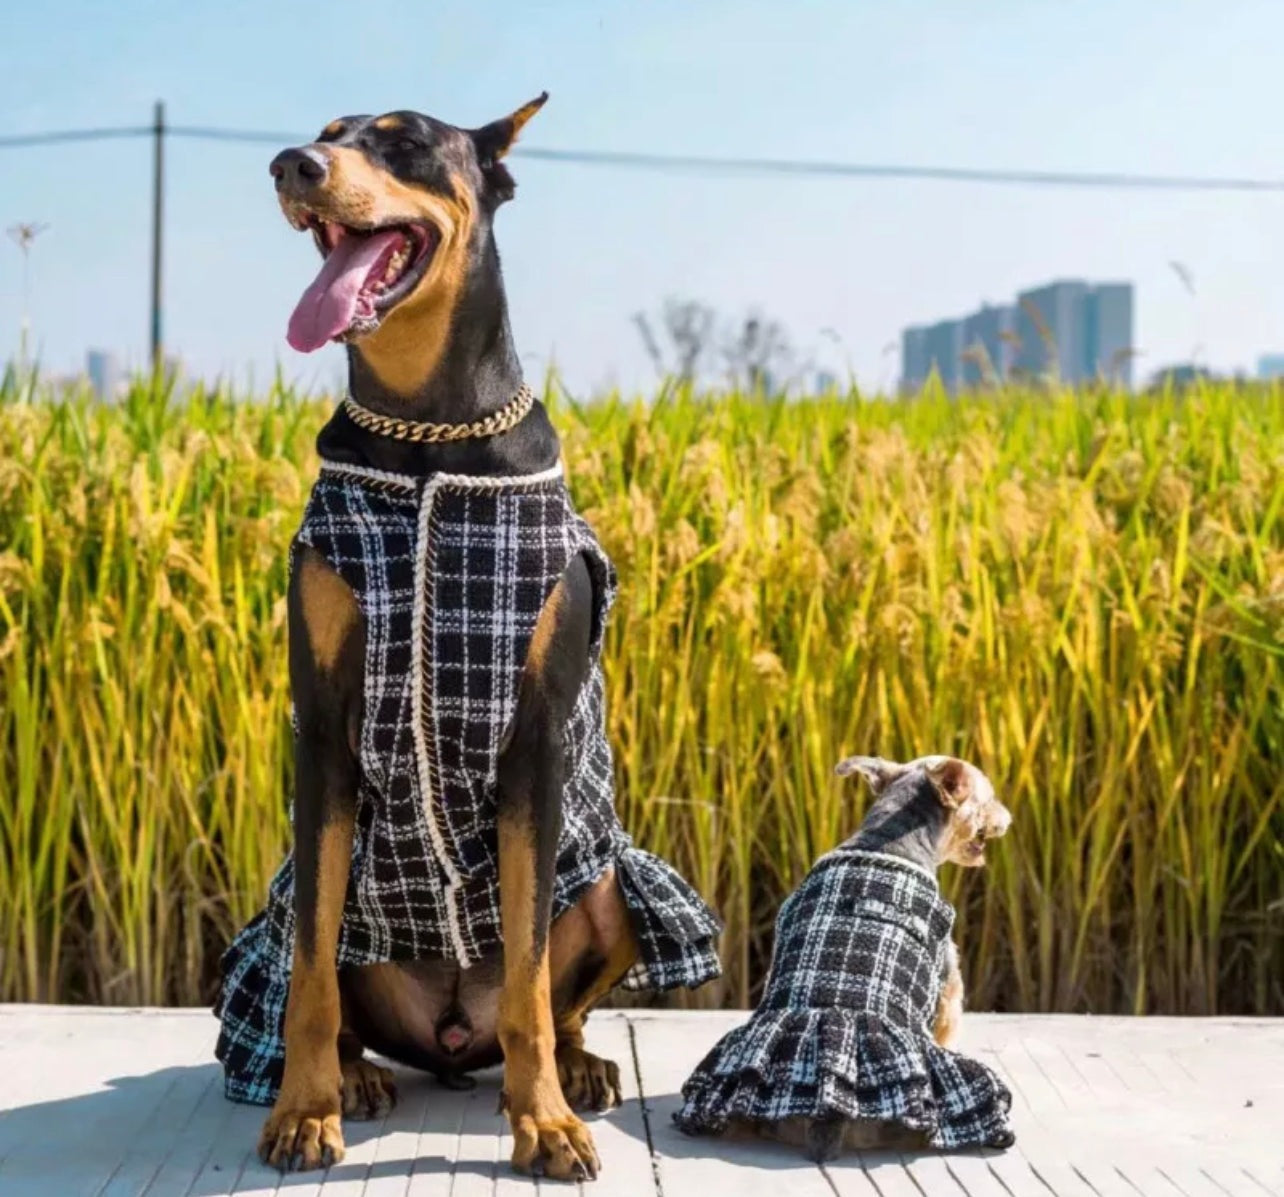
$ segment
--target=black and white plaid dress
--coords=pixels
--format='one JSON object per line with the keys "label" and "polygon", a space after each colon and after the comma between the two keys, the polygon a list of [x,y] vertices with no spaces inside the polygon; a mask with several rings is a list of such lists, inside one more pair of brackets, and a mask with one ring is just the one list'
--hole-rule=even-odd
{"label": "black and white plaid dress", "polygon": [[[540,610],[574,554],[585,554],[593,578],[596,604],[592,667],[567,728],[568,766],[554,895],[554,916],[570,907],[608,868],[614,866],[638,937],[642,957],[623,983],[629,988],[662,990],[702,984],[720,973],[715,941],[721,925],[697,893],[665,862],[634,847],[615,816],[611,752],[604,731],[604,680],[598,659],[603,627],[615,590],[614,570],[587,524],[575,512],[559,468],[535,475],[503,478],[437,475],[419,479],[326,462],[310,497],[296,543],[314,547],[353,589],[366,621],[366,661],[357,812],[350,880],[337,952],[340,966],[395,960],[452,959],[467,968],[501,947],[495,783],[499,749],[516,705],[519,678]],[[217,1013],[222,1023],[217,1049],[229,1098],[257,1103],[274,1101],[284,1063],[283,1023],[293,946],[293,860],[288,857],[271,883],[266,908],[239,933],[224,957]]]}
{"label": "black and white plaid dress", "polygon": [[779,912],[772,967],[761,1003],[748,1022],[725,1035],[683,1085],[684,1104],[673,1117],[686,1133],[721,1133],[733,1119],[757,1123],[829,1116],[890,1121],[927,1134],[930,1145],[946,1148],[985,1144],[1007,1129],[1011,1094],[986,1065],[938,1046],[931,1035],[946,971],[954,914],[931,873],[897,857],[857,850],[845,845],[822,857]]}

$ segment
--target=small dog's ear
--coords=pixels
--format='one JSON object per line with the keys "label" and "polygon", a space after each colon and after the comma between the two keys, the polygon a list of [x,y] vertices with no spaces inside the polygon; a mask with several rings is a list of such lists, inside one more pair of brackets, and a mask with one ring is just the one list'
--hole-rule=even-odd
{"label": "small dog's ear", "polygon": [[943,804],[948,807],[955,808],[962,804],[971,794],[971,782],[965,762],[954,758],[941,756],[929,758],[925,764],[925,769],[927,776],[937,790]]}
{"label": "small dog's ear", "polygon": [[510,150],[523,127],[547,101],[549,94],[545,91],[509,115],[470,132],[483,175],[501,200],[511,199],[515,189],[515,182],[507,169],[500,161]]}
{"label": "small dog's ear", "polygon": [[876,797],[892,782],[905,771],[905,766],[882,758],[859,756],[854,756],[841,761],[834,770],[840,776],[848,776],[854,773],[860,773],[868,782]]}

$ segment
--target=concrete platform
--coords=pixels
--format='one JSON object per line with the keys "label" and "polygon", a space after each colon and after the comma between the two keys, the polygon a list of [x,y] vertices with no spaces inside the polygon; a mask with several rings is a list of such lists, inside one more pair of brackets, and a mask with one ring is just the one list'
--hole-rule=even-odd
{"label": "concrete platform", "polygon": [[[1017,1147],[1006,1153],[854,1157],[821,1169],[782,1148],[686,1139],[670,1126],[681,1081],[718,1035],[743,1015],[600,1013],[589,1022],[589,1046],[622,1064],[628,1100],[622,1109],[591,1121],[605,1168],[585,1192],[623,1197],[727,1197],[781,1195],[804,1197],[1045,1197],[1049,1194],[1083,1197],[1256,1197],[1284,1193],[1284,1020],[1194,1020],[970,1015],[963,1046],[996,1066],[1013,1089]],[[205,1011],[134,1011],[0,1006],[0,1197],[211,1197],[284,1193],[324,1197],[475,1197],[565,1189],[521,1179],[510,1173],[504,1120],[495,1114],[498,1075],[487,1075],[471,1094],[444,1091],[428,1078],[403,1072],[400,1104],[383,1123],[349,1123],[347,1160],[327,1172],[282,1177],[260,1164],[252,1151],[264,1111],[225,1102],[212,1050],[216,1021]]]}

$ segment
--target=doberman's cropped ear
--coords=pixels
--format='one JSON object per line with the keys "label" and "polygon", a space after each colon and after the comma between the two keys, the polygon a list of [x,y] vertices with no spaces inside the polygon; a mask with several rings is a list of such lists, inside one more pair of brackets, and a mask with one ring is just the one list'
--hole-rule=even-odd
{"label": "doberman's cropped ear", "polygon": [[862,756],[855,756],[842,760],[834,769],[839,776],[848,776],[854,773],[859,773],[866,779],[876,797],[890,784],[906,770],[905,765],[879,758]]}
{"label": "doberman's cropped ear", "polygon": [[525,124],[539,111],[549,98],[546,91],[506,116],[471,132],[479,159],[484,167],[501,159],[511,148]]}
{"label": "doberman's cropped ear", "polygon": [[924,764],[927,776],[937,790],[943,804],[948,807],[955,808],[961,805],[971,794],[971,782],[966,765],[959,759],[943,756],[927,758]]}
{"label": "doberman's cropped ear", "polygon": [[509,151],[526,123],[540,110],[549,97],[546,91],[508,115],[471,132],[479,165],[485,178],[501,200],[511,199],[515,188],[515,182],[505,166],[500,161]]}

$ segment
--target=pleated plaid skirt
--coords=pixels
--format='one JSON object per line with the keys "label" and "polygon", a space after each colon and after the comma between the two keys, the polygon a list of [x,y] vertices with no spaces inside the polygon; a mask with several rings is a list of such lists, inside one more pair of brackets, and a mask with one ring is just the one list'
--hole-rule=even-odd
{"label": "pleated plaid skirt", "polygon": [[[623,983],[627,988],[658,990],[700,985],[721,972],[715,943],[721,924],[696,892],[664,861],[633,846],[615,814],[612,756],[605,732],[604,683],[598,655],[615,588],[614,570],[588,525],[575,512],[559,470],[512,479],[436,475],[418,479],[325,462],[295,540],[319,552],[356,594],[366,623],[366,655],[356,820],[350,878],[338,946],[339,966],[449,958],[465,969],[500,950],[496,777],[500,749],[516,706],[520,676],[539,613],[573,556],[583,554],[593,577],[596,604],[590,673],[564,733],[568,759],[553,902],[555,916],[572,906],[610,867],[615,869],[642,955]],[[217,1057],[223,1063],[228,1097],[260,1104],[274,1101],[284,1065],[283,1023],[292,960],[294,866],[288,856],[270,885],[267,905],[237,936],[222,960]]]}
{"label": "pleated plaid skirt", "polygon": [[995,1073],[981,1062],[938,1046],[931,1035],[946,970],[954,910],[940,895],[935,877],[905,860],[842,846],[821,859],[779,912],[773,961],[763,999],[747,1023],[724,1036],[687,1080],[675,1122],[687,1134],[722,1133],[733,1120],[760,1123],[828,1117],[892,1122],[924,1134],[932,1147],[955,1148],[988,1143],[1007,1130],[1011,1094]]}

